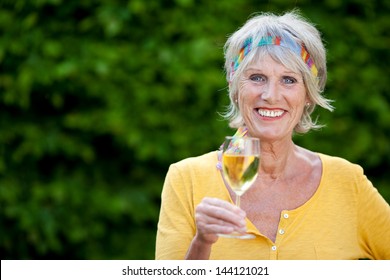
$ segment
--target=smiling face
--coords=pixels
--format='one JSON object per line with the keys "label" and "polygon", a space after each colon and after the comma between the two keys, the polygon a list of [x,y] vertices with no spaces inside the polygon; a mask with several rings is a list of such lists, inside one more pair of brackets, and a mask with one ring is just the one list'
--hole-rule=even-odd
{"label": "smiling face", "polygon": [[239,107],[246,126],[250,135],[268,141],[275,141],[284,140],[287,138],[291,139],[295,127],[301,119],[304,107],[308,101],[302,75],[289,69],[277,62],[268,55],[256,60],[253,64],[249,65],[242,75],[239,84]]}

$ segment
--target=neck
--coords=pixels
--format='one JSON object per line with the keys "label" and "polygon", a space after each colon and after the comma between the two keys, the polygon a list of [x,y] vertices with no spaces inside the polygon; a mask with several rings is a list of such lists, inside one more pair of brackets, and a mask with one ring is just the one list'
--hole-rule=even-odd
{"label": "neck", "polygon": [[271,143],[263,142],[261,144],[261,171],[262,177],[273,179],[282,178],[288,176],[288,167],[292,165],[290,164],[295,162],[295,152],[297,148],[293,142],[290,140],[287,142],[275,142]]}

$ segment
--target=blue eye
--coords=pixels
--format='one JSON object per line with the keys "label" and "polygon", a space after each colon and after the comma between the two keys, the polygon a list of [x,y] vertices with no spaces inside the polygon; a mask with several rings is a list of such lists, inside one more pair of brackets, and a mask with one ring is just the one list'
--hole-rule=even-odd
{"label": "blue eye", "polygon": [[296,79],[292,77],[286,76],[287,77],[283,77],[282,80],[284,84],[293,84],[297,82],[297,81]]}
{"label": "blue eye", "polygon": [[250,78],[251,81],[258,82],[264,82],[266,80],[264,76],[256,74],[255,75],[251,75]]}

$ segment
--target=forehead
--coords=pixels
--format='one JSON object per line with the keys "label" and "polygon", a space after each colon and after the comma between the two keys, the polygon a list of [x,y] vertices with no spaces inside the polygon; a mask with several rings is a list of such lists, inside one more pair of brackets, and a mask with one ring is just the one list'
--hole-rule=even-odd
{"label": "forehead", "polygon": [[285,73],[300,75],[301,77],[301,73],[295,66],[294,68],[294,64],[291,68],[290,65],[286,65],[286,63],[282,63],[278,58],[273,56],[269,54],[265,54],[263,55],[255,56],[247,66],[244,71],[245,73],[247,72],[256,71],[260,71],[264,73],[282,73],[287,74]]}
{"label": "forehead", "polygon": [[301,67],[306,67],[302,63],[301,59],[294,53],[288,49],[280,46],[269,45],[271,46],[262,46],[255,49],[251,58],[245,69],[252,67],[260,67],[264,68],[272,66],[281,70],[286,71],[292,72],[298,74],[302,74],[302,70]]}

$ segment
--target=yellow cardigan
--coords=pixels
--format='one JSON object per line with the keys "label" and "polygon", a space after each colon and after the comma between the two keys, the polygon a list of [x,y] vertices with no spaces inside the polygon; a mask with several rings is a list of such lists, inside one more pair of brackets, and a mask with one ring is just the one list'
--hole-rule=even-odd
{"label": "yellow cardigan", "polygon": [[[274,243],[259,232],[247,218],[247,225],[248,231],[255,234],[257,238],[250,240],[243,240],[223,238],[219,238],[212,248],[210,259],[333,259],[390,259],[390,207],[365,176],[361,167],[340,158],[319,154],[322,162],[323,170],[320,184],[315,194],[303,205],[295,209],[281,211],[277,237]],[[216,166],[218,160],[216,151],[197,157],[189,158],[171,165],[166,177],[162,193],[162,202],[156,240],[156,259],[183,259],[196,232],[194,213],[196,207],[204,197],[215,197],[229,201],[232,201],[223,181],[220,173]]]}

